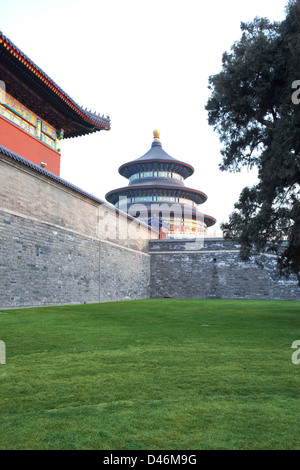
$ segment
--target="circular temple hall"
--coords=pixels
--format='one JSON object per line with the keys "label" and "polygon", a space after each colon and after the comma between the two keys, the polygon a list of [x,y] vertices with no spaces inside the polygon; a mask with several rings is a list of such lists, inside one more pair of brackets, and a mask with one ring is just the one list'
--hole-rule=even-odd
{"label": "circular temple hall", "polygon": [[207,201],[207,195],[201,191],[186,187],[184,181],[194,173],[194,168],[190,165],[172,157],[163,150],[160,140],[160,132],[156,129],[153,133],[154,138],[150,150],[141,157],[120,166],[119,173],[130,181],[128,186],[109,191],[106,195],[106,200],[119,209],[137,218],[148,225],[159,230],[161,238],[195,238],[204,236],[208,227],[213,226],[217,220],[213,217],[202,213],[197,207]]}

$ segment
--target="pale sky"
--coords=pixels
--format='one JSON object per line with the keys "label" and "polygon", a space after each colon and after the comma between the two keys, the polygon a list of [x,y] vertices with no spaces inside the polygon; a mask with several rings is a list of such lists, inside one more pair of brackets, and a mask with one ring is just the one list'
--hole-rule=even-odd
{"label": "pale sky", "polygon": [[12,42],[26,54],[70,96],[81,106],[111,117],[111,130],[62,141],[61,177],[102,199],[109,190],[128,185],[128,180],[119,175],[118,169],[121,164],[140,157],[150,149],[153,138],[153,129],[160,129],[163,149],[173,157],[193,165],[195,173],[184,182],[186,186],[205,192],[209,198],[199,209],[217,219],[217,224],[207,233],[219,232],[219,223],[227,220],[243,187],[255,184],[255,173],[246,171],[236,174],[220,171],[218,166],[221,161],[219,137],[207,123],[207,113],[204,108],[209,97],[208,76],[220,72],[222,53],[229,50],[232,44],[241,37],[240,22],[252,21],[255,16],[281,21],[285,16],[284,10],[287,0],[217,0],[213,1],[179,0],[50,0],[0,0],[0,29]]}

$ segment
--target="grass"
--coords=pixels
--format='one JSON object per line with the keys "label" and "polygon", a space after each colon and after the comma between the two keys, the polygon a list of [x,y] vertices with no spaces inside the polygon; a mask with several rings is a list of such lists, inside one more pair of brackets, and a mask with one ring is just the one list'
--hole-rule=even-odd
{"label": "grass", "polygon": [[88,449],[121,450],[264,449],[300,449],[300,365],[294,365],[291,360],[293,341],[300,339],[300,317],[299,302],[150,299],[146,300],[84,305],[7,310],[0,311],[0,339],[6,342],[7,364],[0,367],[0,449]]}

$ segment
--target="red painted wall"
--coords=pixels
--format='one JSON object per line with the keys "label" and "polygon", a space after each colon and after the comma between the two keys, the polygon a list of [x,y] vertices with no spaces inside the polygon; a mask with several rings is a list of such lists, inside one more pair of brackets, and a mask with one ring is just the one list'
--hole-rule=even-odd
{"label": "red painted wall", "polygon": [[10,150],[40,166],[42,161],[48,165],[44,169],[59,176],[60,174],[60,153],[52,149],[42,142],[32,136],[4,118],[0,116],[0,144]]}

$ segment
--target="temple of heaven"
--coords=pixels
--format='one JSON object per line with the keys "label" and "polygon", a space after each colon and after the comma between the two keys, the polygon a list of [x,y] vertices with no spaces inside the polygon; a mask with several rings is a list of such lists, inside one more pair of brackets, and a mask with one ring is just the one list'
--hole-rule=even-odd
{"label": "temple of heaven", "polygon": [[194,168],[190,165],[172,157],[163,150],[160,140],[160,132],[156,129],[153,133],[154,139],[150,150],[143,156],[120,166],[119,173],[130,180],[128,186],[110,191],[105,196],[107,201],[116,207],[154,228],[158,228],[163,238],[195,238],[203,236],[207,229],[215,224],[216,219],[199,211],[197,206],[204,203],[207,199],[206,193],[185,186],[184,180],[194,173]]}

